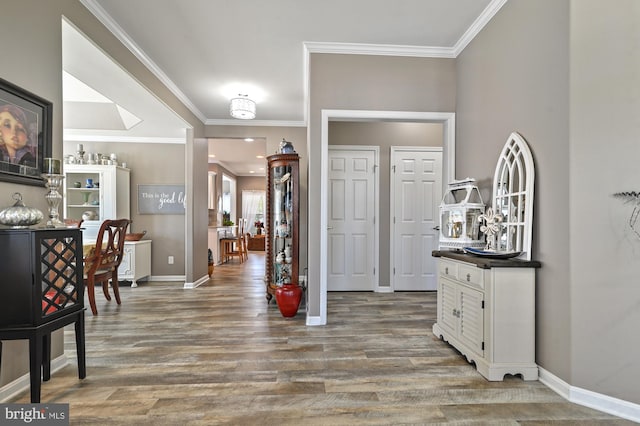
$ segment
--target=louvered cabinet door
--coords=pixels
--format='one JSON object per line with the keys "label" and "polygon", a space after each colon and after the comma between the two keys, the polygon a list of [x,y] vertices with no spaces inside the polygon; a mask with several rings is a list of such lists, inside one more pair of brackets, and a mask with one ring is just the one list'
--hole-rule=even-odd
{"label": "louvered cabinet door", "polygon": [[458,297],[459,315],[458,336],[462,343],[481,356],[483,356],[484,348],[484,316],[483,301],[484,295],[482,292],[460,285]]}
{"label": "louvered cabinet door", "polygon": [[454,336],[458,336],[458,326],[459,322],[457,317],[458,307],[458,284],[452,281],[443,278],[440,281],[438,291],[438,324],[449,333]]}

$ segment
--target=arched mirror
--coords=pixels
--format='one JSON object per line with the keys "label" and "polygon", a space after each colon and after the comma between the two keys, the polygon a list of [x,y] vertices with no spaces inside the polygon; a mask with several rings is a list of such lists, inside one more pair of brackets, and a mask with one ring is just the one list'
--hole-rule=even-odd
{"label": "arched mirror", "polygon": [[520,134],[514,132],[510,136],[503,149],[498,160],[493,181],[493,212],[502,214],[503,218],[499,236],[496,240],[495,250],[499,252],[522,252],[518,257],[522,259],[531,260],[531,245],[535,172],[532,155],[527,144]]}

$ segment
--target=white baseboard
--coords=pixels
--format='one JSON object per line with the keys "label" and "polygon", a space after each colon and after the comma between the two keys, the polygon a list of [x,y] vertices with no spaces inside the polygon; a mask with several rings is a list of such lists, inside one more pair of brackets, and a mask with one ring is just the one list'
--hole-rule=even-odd
{"label": "white baseboard", "polygon": [[183,275],[165,275],[161,276],[150,276],[148,280],[149,281],[156,281],[169,282],[180,281],[184,282],[187,278]]}
{"label": "white baseboard", "polygon": [[393,290],[390,286],[378,286],[375,291],[375,292],[380,293],[391,293],[395,292]]}
{"label": "white baseboard", "polygon": [[584,389],[572,386],[562,380],[539,366],[539,380],[548,387],[569,401],[584,406],[609,414],[632,421],[640,423],[640,405],[601,394]]}
{"label": "white baseboard", "polygon": [[196,288],[201,285],[208,281],[209,279],[208,275],[206,275],[192,283],[185,282],[183,289],[191,289]]}
{"label": "white baseboard", "polygon": [[322,320],[321,316],[313,316],[307,315],[306,320],[306,325],[309,326],[317,326],[326,325],[326,323],[322,321]]}
{"label": "white baseboard", "polygon": [[[0,402],[5,403],[25,391],[29,391],[30,387],[30,373],[27,373],[0,388]],[[51,361],[51,372],[52,376],[57,371],[61,369],[68,364],[68,359],[63,353],[62,355],[52,360]],[[50,380],[54,380],[53,376]]]}

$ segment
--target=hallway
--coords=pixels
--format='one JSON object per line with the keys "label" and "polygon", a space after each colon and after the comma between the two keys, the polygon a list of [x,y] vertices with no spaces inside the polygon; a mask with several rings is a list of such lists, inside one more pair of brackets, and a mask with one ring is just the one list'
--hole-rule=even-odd
{"label": "hallway", "polygon": [[[274,303],[266,304],[263,279],[264,254],[251,252],[248,262],[216,267],[212,279],[204,286],[184,291],[179,283],[143,283],[137,288],[121,287],[122,303],[120,307],[98,295],[98,316],[87,315],[87,378],[78,380],[73,333],[65,330],[65,350],[70,363],[42,385],[42,402],[70,403],[71,425],[200,425],[233,424],[243,425],[468,424],[538,425],[543,424],[623,425],[632,423],[570,403],[540,383],[509,377],[503,382],[488,382],[453,349],[433,336],[430,329],[436,313],[435,293],[329,293],[327,327],[305,327],[304,306],[293,319],[283,319]],[[28,403],[28,390],[10,402]]]}

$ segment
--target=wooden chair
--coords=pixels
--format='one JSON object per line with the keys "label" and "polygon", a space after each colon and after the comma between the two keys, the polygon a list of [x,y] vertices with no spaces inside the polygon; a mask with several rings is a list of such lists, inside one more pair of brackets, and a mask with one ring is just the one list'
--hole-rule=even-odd
{"label": "wooden chair", "polygon": [[252,235],[248,232],[245,232],[244,235],[244,241],[245,255],[245,259],[248,260],[249,248],[249,240],[251,236]]}
{"label": "wooden chair", "polygon": [[243,222],[242,227],[240,231],[241,247],[241,251],[243,255],[245,261],[248,260],[248,237],[249,233],[245,232],[248,230],[248,219],[245,218]]}
{"label": "wooden chair", "polygon": [[91,309],[93,314],[97,316],[97,310],[95,300],[95,293],[94,288],[96,283],[102,283],[103,292],[107,300],[111,300],[108,288],[110,279],[117,305],[121,304],[118,281],[118,269],[123,257],[125,237],[127,228],[130,223],[129,219],[118,219],[116,220],[106,220],[102,223],[97,235],[95,246],[90,253],[85,259],[84,280],[87,291]]}
{"label": "wooden chair", "polygon": [[238,222],[238,233],[231,237],[226,237],[220,240],[224,245],[222,248],[222,255],[224,260],[227,261],[233,257],[237,257],[240,263],[242,263],[247,259],[246,252],[247,254],[244,232],[244,227],[245,219],[239,217]]}

